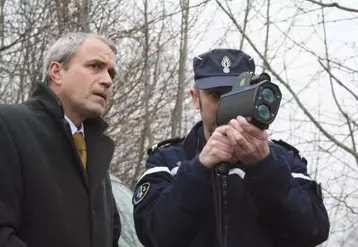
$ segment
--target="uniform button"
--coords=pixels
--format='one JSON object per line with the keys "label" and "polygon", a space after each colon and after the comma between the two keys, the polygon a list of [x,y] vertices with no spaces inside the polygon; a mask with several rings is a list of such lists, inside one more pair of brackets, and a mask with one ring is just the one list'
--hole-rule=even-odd
{"label": "uniform button", "polygon": [[96,210],[93,210],[93,216],[97,215],[96,214]]}

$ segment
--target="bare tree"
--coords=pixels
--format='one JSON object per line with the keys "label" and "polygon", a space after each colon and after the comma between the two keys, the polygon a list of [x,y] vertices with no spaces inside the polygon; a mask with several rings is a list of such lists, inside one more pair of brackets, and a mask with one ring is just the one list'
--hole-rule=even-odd
{"label": "bare tree", "polygon": [[[327,24],[345,20],[345,18],[338,20],[327,20],[328,13],[327,9],[334,7],[341,11],[346,11],[350,13],[356,13],[355,9],[350,8],[337,4],[326,4],[314,1],[296,1],[292,9],[293,14],[282,20],[273,17],[270,13],[270,0],[266,1],[266,13],[262,11],[260,6],[252,4],[250,13],[254,12],[260,18],[265,29],[256,33],[245,31],[239,18],[233,13],[229,1],[217,1],[216,3],[247,42],[246,49],[252,50],[262,62],[266,70],[274,76],[274,80],[279,84],[285,92],[283,106],[289,111],[288,127],[292,124],[295,126],[294,130],[287,130],[287,136],[303,147],[303,152],[309,155],[309,168],[315,178],[324,181],[326,197],[326,203],[330,213],[332,241],[327,241],[323,246],[330,246],[345,238],[338,236],[348,232],[350,228],[356,229],[356,220],[352,220],[347,225],[347,219],[356,219],[357,207],[357,188],[356,183],[358,176],[356,167],[358,156],[356,142],[357,135],[356,110],[357,95],[355,94],[356,82],[351,76],[352,82],[347,81],[343,83],[338,74],[347,78],[344,74],[351,73],[357,75],[357,71],[343,63],[330,48]],[[284,59],[283,68],[277,67],[277,57],[283,57],[284,52],[291,54],[293,50],[297,51],[298,56],[309,56],[311,60],[315,61],[316,73],[300,90],[293,82],[294,78],[290,74],[289,66]],[[301,40],[293,36],[298,21],[298,17],[310,14],[312,11],[317,15],[317,22],[306,27],[313,30],[311,35],[308,39],[319,35],[321,43],[319,44],[321,52],[309,45],[309,40]],[[332,105],[328,108],[326,104],[318,104],[316,109],[309,105],[310,101],[301,95],[309,94],[308,88],[319,90],[325,89],[325,99],[330,92]],[[277,30],[275,38],[280,45],[275,48],[268,41],[273,37],[271,33],[273,29]],[[328,163],[334,165],[335,174],[327,168],[322,165]],[[321,77],[325,79],[324,88],[317,87]],[[257,41],[252,37],[265,36],[265,41]],[[352,49],[351,59],[357,58],[358,54]],[[282,22],[286,23],[287,31],[282,30]],[[313,129],[313,132],[301,133],[308,129]],[[270,53],[274,54],[273,60],[268,57]],[[298,115],[297,108],[305,115]],[[312,152],[308,152],[308,148],[313,148]],[[250,23],[245,22],[248,27]],[[356,165],[352,165],[352,160]]]}
{"label": "bare tree", "polygon": [[[81,0],[49,1],[0,0],[0,103],[17,103],[25,101],[33,85],[41,82],[42,61],[46,47],[67,31],[85,31],[103,34],[111,38],[118,46],[117,63],[119,73],[114,81],[112,102],[104,117],[110,123],[107,132],[115,141],[116,147],[110,170],[131,188],[144,170],[148,147],[161,140],[186,133],[200,114],[191,109],[190,96],[185,93],[193,81],[191,58],[199,52],[216,47],[237,47],[255,56],[258,69],[271,74],[273,79],[281,88],[284,95],[279,117],[270,131],[271,136],[284,138],[299,148],[309,161],[308,169],[314,178],[323,181],[327,205],[332,223],[331,238],[322,246],[348,246],[356,241],[353,231],[357,226],[358,169],[357,154],[357,79],[358,71],[355,66],[358,55],[354,41],[335,35],[332,30],[341,23],[349,24],[357,21],[357,8],[339,2],[306,0],[284,1],[266,1],[248,0],[236,1],[220,0],[142,1]],[[340,47],[334,44],[341,37]],[[324,97],[311,92],[321,92]],[[351,38],[353,32],[345,34]]]}
{"label": "bare tree", "polygon": [[0,0],[0,47],[3,47],[4,43],[4,10],[5,0]]}
{"label": "bare tree", "polygon": [[182,128],[181,129],[183,107],[184,99],[185,79],[186,65],[188,45],[189,17],[189,8],[190,0],[181,0],[180,5],[182,10],[181,27],[180,43],[179,60],[178,83],[178,87],[176,97],[175,105],[172,113],[172,117],[171,121],[172,125],[171,133],[171,137],[180,136]]}
{"label": "bare tree", "polygon": [[90,5],[90,1],[88,0],[77,0],[76,2],[76,6],[79,11],[78,18],[78,22],[80,23],[81,31],[85,32],[89,32],[90,30],[89,21]]}

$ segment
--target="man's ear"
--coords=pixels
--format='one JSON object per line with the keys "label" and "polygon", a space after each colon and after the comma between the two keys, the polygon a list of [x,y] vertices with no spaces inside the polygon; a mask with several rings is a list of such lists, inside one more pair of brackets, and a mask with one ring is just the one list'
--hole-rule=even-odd
{"label": "man's ear", "polygon": [[199,90],[194,88],[190,88],[190,96],[191,94],[193,104],[195,109],[198,110],[200,109],[200,101],[199,96],[200,98],[199,94]]}
{"label": "man's ear", "polygon": [[61,76],[62,78],[61,73],[63,69],[63,65],[61,63],[53,61],[53,62],[50,63],[49,68],[49,74],[51,79],[50,79],[52,83],[59,85],[62,83]]}

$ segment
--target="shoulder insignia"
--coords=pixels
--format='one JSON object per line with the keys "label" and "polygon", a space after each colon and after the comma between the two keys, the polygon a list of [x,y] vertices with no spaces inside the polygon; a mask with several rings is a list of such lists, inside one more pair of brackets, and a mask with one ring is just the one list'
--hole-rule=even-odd
{"label": "shoulder insignia", "polygon": [[136,191],[134,192],[133,199],[133,204],[136,205],[143,200],[148,193],[150,188],[150,184],[151,183],[147,182],[138,187]]}
{"label": "shoulder insignia", "polygon": [[302,161],[303,163],[307,165],[307,160],[303,157],[300,156],[300,154],[299,150],[290,144],[289,144],[286,142],[280,139],[281,140],[270,140],[274,143],[280,146],[289,151],[292,151],[294,153],[295,157]]}
{"label": "shoulder insignia", "polygon": [[167,139],[157,143],[150,148],[148,148],[147,153],[148,155],[162,147],[169,146],[167,145],[172,145],[176,144],[180,142],[185,138],[183,137],[175,137],[173,138]]}

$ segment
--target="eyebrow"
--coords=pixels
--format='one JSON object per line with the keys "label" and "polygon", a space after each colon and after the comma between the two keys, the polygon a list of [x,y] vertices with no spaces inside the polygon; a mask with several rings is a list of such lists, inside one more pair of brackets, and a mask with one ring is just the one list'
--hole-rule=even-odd
{"label": "eyebrow", "polygon": [[88,64],[96,63],[100,65],[100,66],[104,66],[109,67],[109,70],[111,74],[112,78],[114,78],[117,74],[117,66],[114,64],[109,63],[101,59],[97,58],[94,58],[89,60],[85,63]]}

